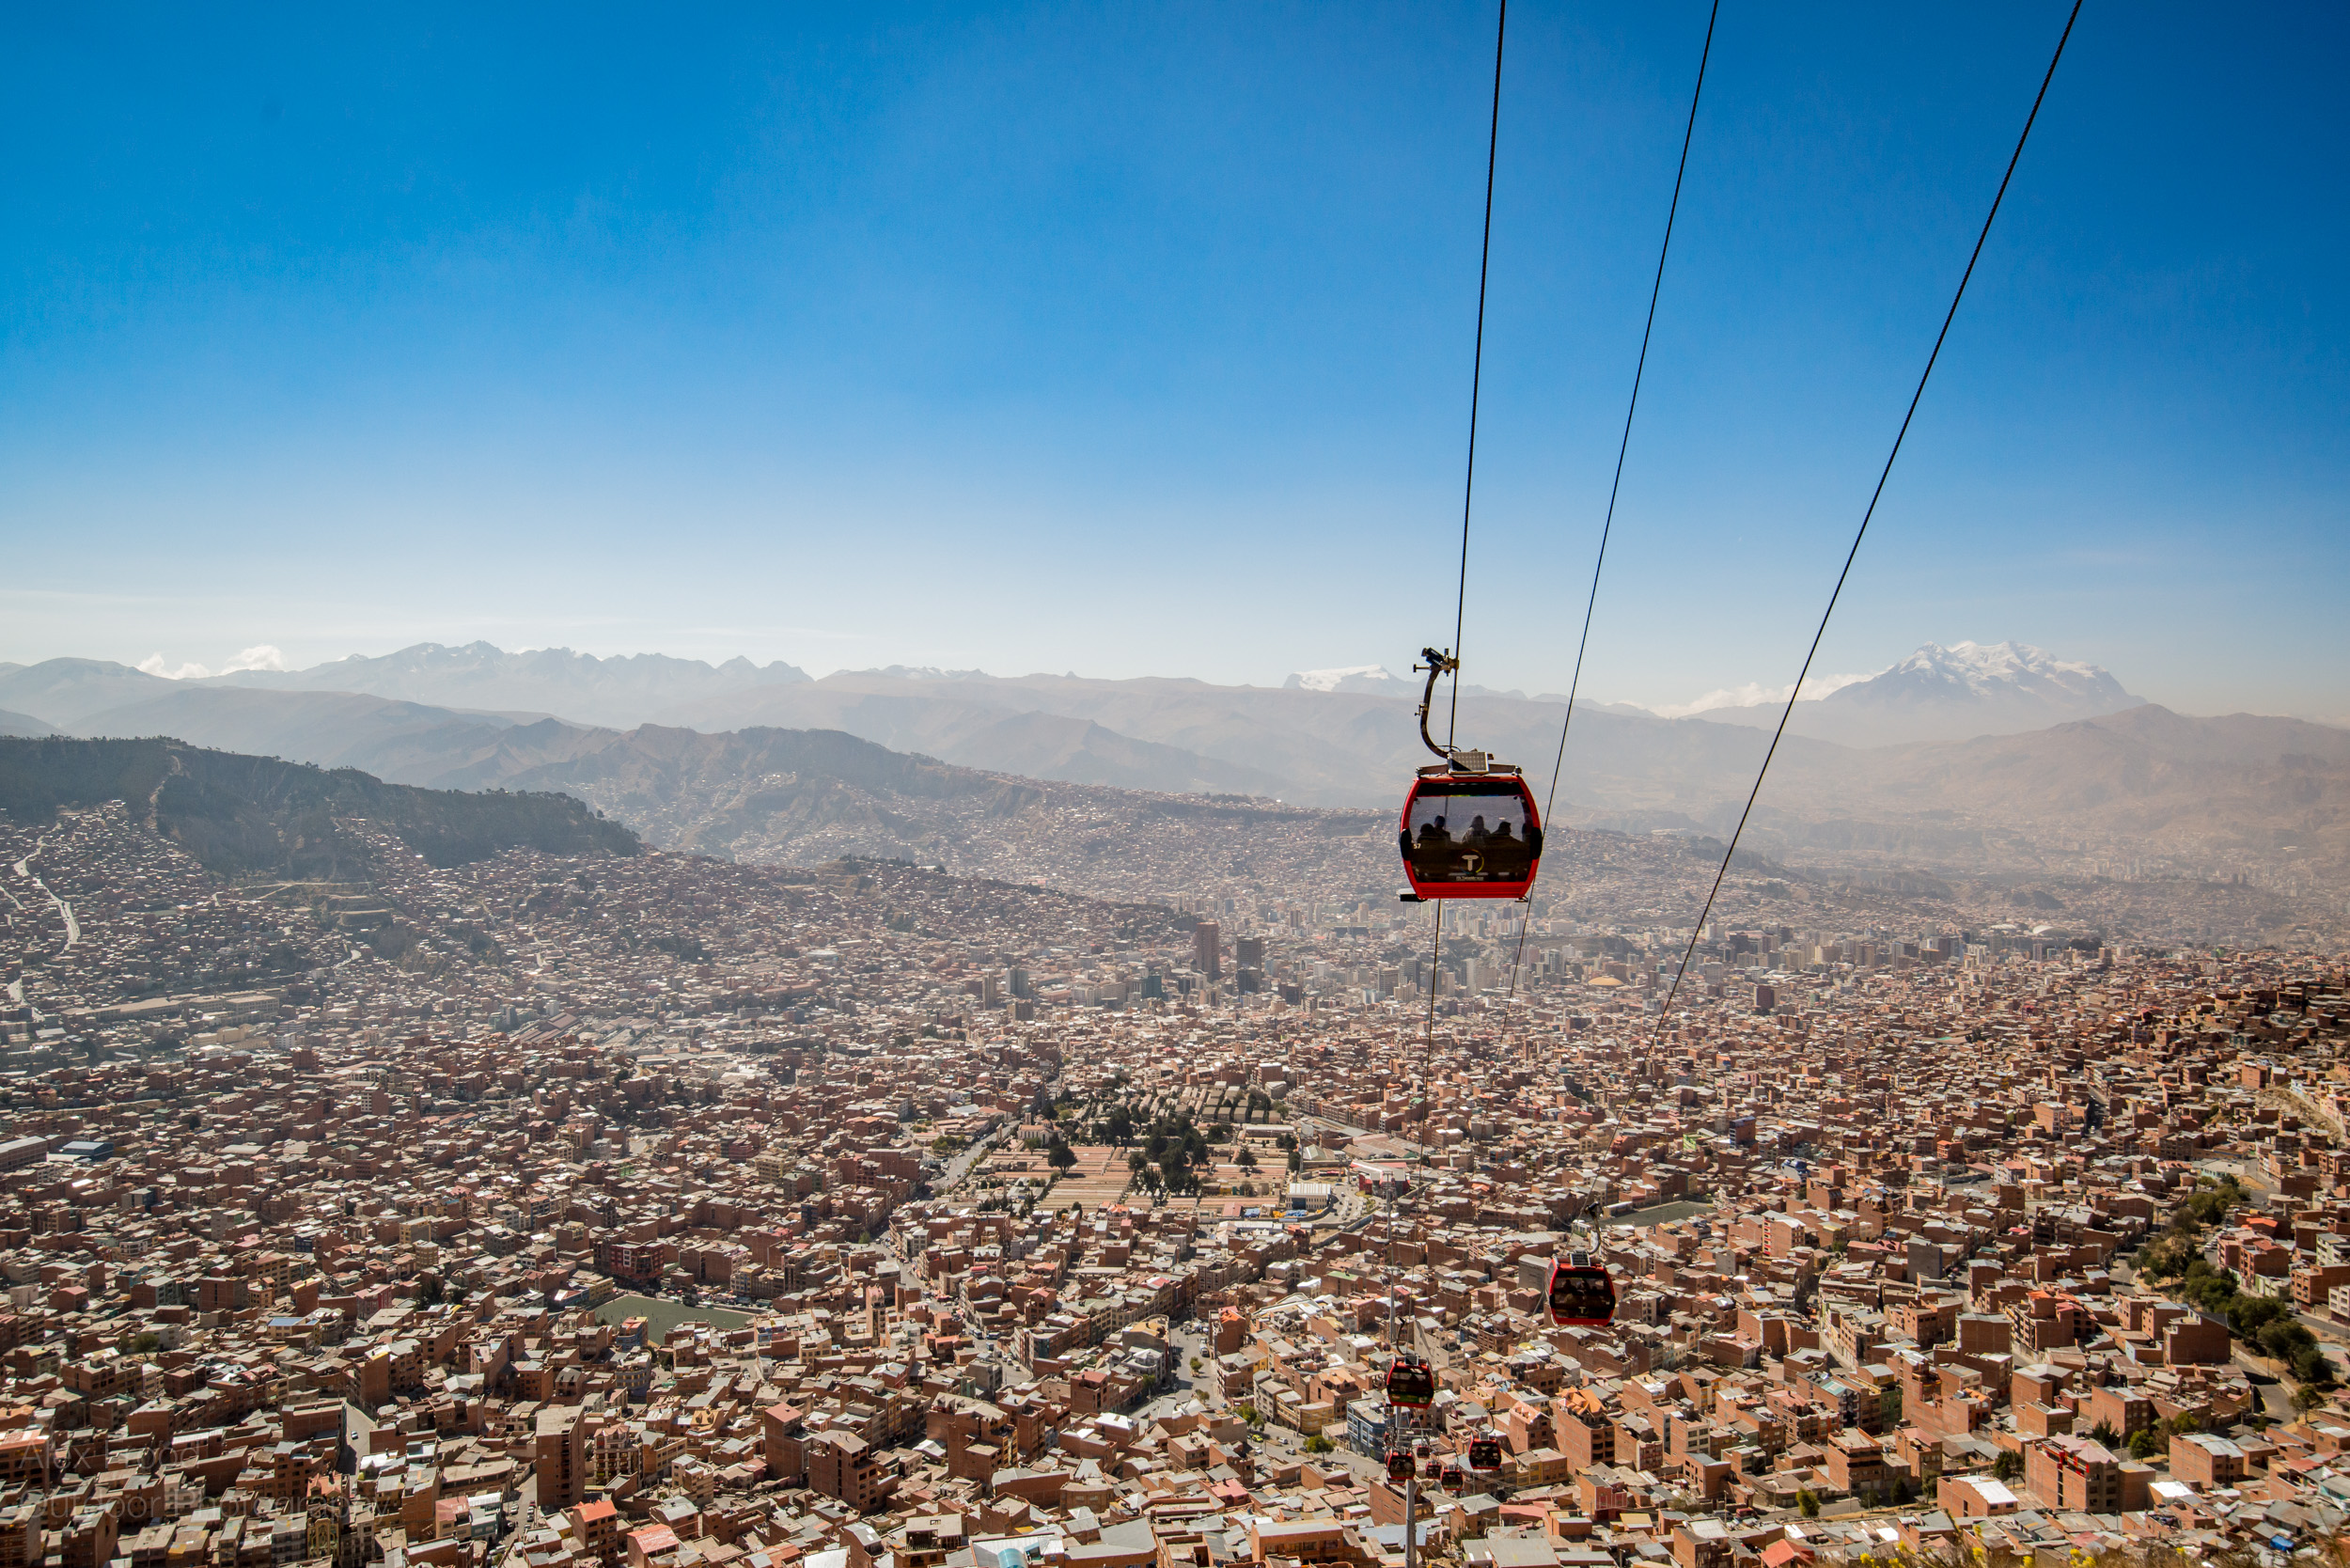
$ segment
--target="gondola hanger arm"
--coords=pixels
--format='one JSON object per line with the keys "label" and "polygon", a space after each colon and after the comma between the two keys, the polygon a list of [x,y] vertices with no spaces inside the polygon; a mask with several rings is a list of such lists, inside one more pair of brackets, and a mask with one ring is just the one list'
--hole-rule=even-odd
{"label": "gondola hanger arm", "polygon": [[1426,663],[1412,666],[1415,674],[1425,670],[1427,678],[1418,713],[1419,731],[1423,744],[1429,751],[1449,762],[1452,757],[1448,749],[1433,742],[1428,726],[1433,701],[1433,692],[1435,682],[1445,674],[1457,672],[1459,662],[1447,651],[1425,646],[1422,655]]}
{"label": "gondola hanger arm", "polygon": [[1457,674],[1460,662],[1448,651],[1427,646],[1421,653],[1426,663],[1412,666],[1414,673],[1425,671],[1428,677],[1418,712],[1419,733],[1428,751],[1444,760],[1442,765],[1419,769],[1423,776],[1445,773],[1517,772],[1513,766],[1494,763],[1485,752],[1441,745],[1434,742],[1428,729],[1435,681],[1447,674]]}

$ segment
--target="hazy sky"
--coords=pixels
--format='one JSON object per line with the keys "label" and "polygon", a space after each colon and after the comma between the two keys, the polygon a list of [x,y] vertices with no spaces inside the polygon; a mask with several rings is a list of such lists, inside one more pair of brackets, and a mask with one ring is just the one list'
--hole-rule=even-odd
{"label": "hazy sky", "polygon": [[[1292,668],[1386,662],[1450,636],[1492,49],[1489,8],[1113,7],[1027,8],[448,9],[22,12],[1,68],[0,656],[221,661],[266,642],[298,664],[428,639],[790,659],[816,670],[897,663],[1277,682]],[[2344,488],[2344,12],[2338,7],[2200,8],[2089,3],[1821,660],[1824,671],[1874,669],[1926,640],[2019,638],[2110,666],[2132,690],[2178,707],[2350,717]],[[1653,704],[1792,675],[2065,14],[2062,4],[1778,8],[1725,3],[1585,689]],[[1706,8],[1520,4],[1510,14],[1466,649],[1472,682],[1563,689]]]}

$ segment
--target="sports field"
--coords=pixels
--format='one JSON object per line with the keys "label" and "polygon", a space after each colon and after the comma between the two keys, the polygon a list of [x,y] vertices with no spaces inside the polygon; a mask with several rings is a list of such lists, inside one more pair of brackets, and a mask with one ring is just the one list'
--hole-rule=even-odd
{"label": "sports field", "polygon": [[626,1294],[610,1300],[595,1309],[596,1320],[617,1325],[631,1317],[646,1317],[648,1341],[657,1345],[663,1341],[669,1330],[685,1322],[699,1321],[724,1327],[739,1326],[749,1321],[749,1313],[714,1308],[689,1306],[680,1301]]}

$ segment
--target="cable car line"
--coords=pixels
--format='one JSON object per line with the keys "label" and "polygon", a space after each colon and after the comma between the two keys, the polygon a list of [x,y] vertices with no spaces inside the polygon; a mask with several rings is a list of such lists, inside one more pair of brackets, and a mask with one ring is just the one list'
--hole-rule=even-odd
{"label": "cable car line", "polygon": [[1877,506],[2021,157],[2083,3],[2076,0],[1951,300],[1846,557],[1816,629],[1797,681],[1791,691],[1750,792],[1690,936],[1649,1040],[1652,1051],[1662,1035],[1672,1006],[1777,749]]}
{"label": "cable car line", "polygon": [[1433,1028],[1435,1012],[1435,976],[1440,966],[1443,909],[1442,901],[1438,900],[1434,908],[1434,932],[1428,988],[1428,1003],[1424,1039],[1424,1078],[1428,1076],[1433,1057]]}
{"label": "cable car line", "polygon": [[1459,688],[1459,654],[1463,646],[1470,514],[1473,493],[1475,449],[1481,375],[1481,347],[1487,289],[1504,44],[1506,37],[1507,0],[1500,0],[1497,21],[1488,162],[1472,375],[1472,390],[1465,481],[1460,572],[1456,603],[1456,634],[1449,655],[1453,677],[1448,724],[1448,751],[1456,738]]}
{"label": "cable car line", "polygon": [[[1448,669],[1457,669],[1457,661],[1432,648],[1422,650],[1427,666],[1413,666],[1415,673],[1425,667],[1429,678],[1418,713],[1420,737],[1428,750],[1450,760],[1449,747],[1438,748],[1429,735],[1428,725],[1434,682]],[[1441,899],[1435,901],[1431,966],[1429,975],[1428,1000],[1423,1043],[1423,1078],[1427,1080],[1433,1077],[1433,1032],[1435,1011],[1435,977],[1441,963],[1443,903]],[[1408,861],[1410,840],[1407,829],[1402,841]],[[1463,582],[1465,574],[1465,532]]]}
{"label": "cable car line", "polygon": [[[1475,450],[1481,387],[1482,339],[1487,300],[1508,0],[1498,0],[1496,46],[1465,463],[1454,639],[1449,650],[1423,649],[1428,680],[1418,712],[1419,734],[1428,749],[1445,760],[1440,769],[1422,769],[1405,804],[1401,830],[1402,848],[1412,886],[1407,902],[1435,902],[1428,1009],[1423,1040],[1423,1120],[1434,1120],[1433,1063],[1435,973],[1441,963],[1443,900],[1446,896],[1498,897],[1522,895],[1524,888],[1511,884],[1522,856],[1525,884],[1530,886],[1541,846],[1531,796],[1514,768],[1490,769],[1484,753],[1464,754],[1457,749],[1460,651],[1464,640],[1470,523],[1473,510]],[[1455,846],[1440,815],[1422,828],[1427,855],[1414,862],[1413,807],[1433,773],[1448,776],[1435,790],[1449,799],[1461,794],[1495,797],[1499,838],[1487,841],[1481,813],[1475,818],[1476,843]],[[1447,741],[1441,748],[1433,741],[1428,725],[1435,681],[1451,675]],[[1510,776],[1510,786],[1455,785],[1449,777],[1465,769]],[[1524,800],[1516,818],[1524,831],[1511,832],[1497,801],[1512,790]],[[1493,855],[1503,838],[1512,841]]]}
{"label": "cable car line", "polygon": [[[1563,763],[1563,755],[1579,690],[1579,682],[1625,463],[1675,223],[1718,14],[1719,0],[1713,0],[1690,106],[1639,349],[1601,534],[1551,780],[1543,808],[1543,820],[1550,820]],[[1513,998],[1524,952],[1530,914],[1530,902],[1520,917],[1521,927],[1505,1001]]]}

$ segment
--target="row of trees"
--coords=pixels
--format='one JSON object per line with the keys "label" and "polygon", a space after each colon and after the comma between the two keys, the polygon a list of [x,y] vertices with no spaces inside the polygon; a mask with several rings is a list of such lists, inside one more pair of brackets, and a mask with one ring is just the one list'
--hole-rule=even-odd
{"label": "row of trees", "polygon": [[2202,1254],[2204,1233],[2250,1198],[2232,1176],[2215,1182],[2207,1178],[2177,1206],[2165,1231],[2141,1250],[2136,1267],[2146,1278],[2170,1285],[2180,1298],[2226,1322],[2232,1332],[2260,1353],[2285,1364],[2301,1387],[2295,1396],[2304,1409],[2324,1400],[2321,1391],[2336,1382],[2332,1368],[2311,1332],[2298,1321],[2289,1303],[2273,1296],[2243,1294],[2232,1272],[2216,1267]]}
{"label": "row of trees", "polygon": [[[1202,1128],[1191,1108],[1161,1111],[1145,1121],[1126,1099],[1103,1096],[1082,1104],[1065,1091],[1057,1096],[1041,1091],[1031,1111],[1050,1125],[1043,1138],[1029,1137],[1028,1147],[1043,1149],[1053,1168],[1065,1173],[1079,1163],[1069,1138],[1129,1150],[1127,1163],[1136,1185],[1152,1194],[1196,1194],[1202,1188],[1201,1168],[1212,1165],[1211,1146],[1233,1142],[1237,1130],[1231,1122],[1220,1120]],[[1250,1089],[1242,1114],[1249,1120],[1277,1114],[1281,1108],[1260,1090]],[[1287,1152],[1287,1168],[1293,1173],[1302,1166],[1295,1139],[1284,1134],[1277,1141]],[[1243,1145],[1231,1162],[1253,1176],[1261,1163],[1255,1152]],[[1113,1095],[1124,1089],[1122,1078],[1114,1088]]]}
{"label": "row of trees", "polygon": [[2167,1452],[2170,1435],[2201,1430],[2201,1421],[2193,1412],[2182,1412],[2167,1421],[2156,1421],[2129,1433],[2125,1445],[2122,1435],[2115,1432],[2109,1421],[2101,1420],[2087,1434],[2091,1437],[2111,1450],[2125,1447],[2134,1459],[2148,1460]]}
{"label": "row of trees", "polygon": [[[1122,1148],[1179,1122],[1189,1127],[1197,1121],[1192,1111],[1161,1112],[1145,1123],[1123,1097],[1095,1102],[1080,1107],[1073,1097],[1065,1095],[1057,1101],[1040,1097],[1039,1115],[1073,1126],[1089,1116],[1091,1121],[1086,1131],[1086,1141]],[[1260,1090],[1251,1088],[1241,1114],[1243,1121],[1254,1121],[1277,1114],[1281,1108]],[[1201,1136],[1210,1142],[1227,1142],[1235,1135],[1232,1123],[1221,1119],[1211,1123]]]}

